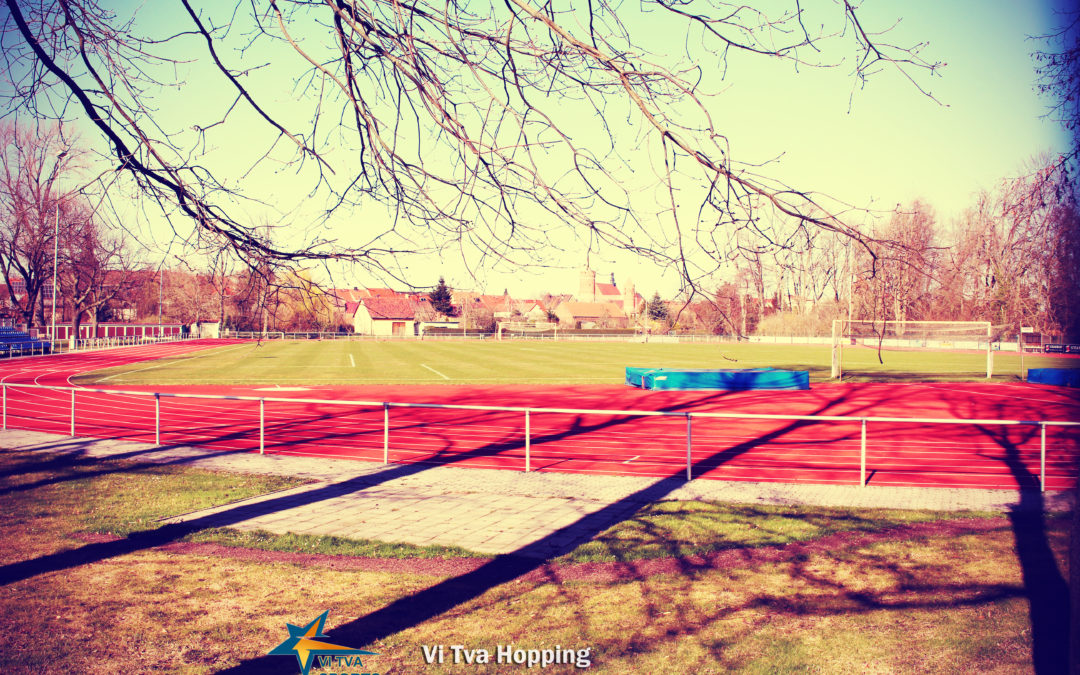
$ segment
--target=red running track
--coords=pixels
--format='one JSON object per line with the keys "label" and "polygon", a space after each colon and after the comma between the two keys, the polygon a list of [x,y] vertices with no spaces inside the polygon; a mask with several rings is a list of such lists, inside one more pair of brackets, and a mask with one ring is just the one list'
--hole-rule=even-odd
{"label": "red running track", "polygon": [[[687,412],[924,418],[1074,421],[1080,419],[1080,392],[1040,385],[968,383],[874,384],[817,384],[809,391],[701,392],[684,391],[646,391],[611,385],[521,386],[317,386],[298,391],[261,386],[110,387],[130,391],[316,399],[327,402],[275,401],[265,403],[265,445],[267,453],[383,460],[383,406],[332,405],[333,400],[351,400],[543,408],[668,411],[680,415],[660,417],[591,413],[530,413],[531,469],[540,471],[668,477],[686,472]],[[966,486],[988,488],[1038,487],[1040,464],[1039,427],[870,422],[867,431],[867,472],[870,485]],[[859,477],[860,423],[693,418],[692,467],[696,479],[858,484]],[[389,461],[521,470],[525,469],[525,417],[524,412],[390,408]],[[162,444],[192,444],[224,451],[251,451],[259,448],[259,402],[161,398]],[[110,366],[151,360],[230,344],[238,341],[204,340],[13,360],[0,364],[0,381],[70,387],[73,375]],[[75,393],[75,435],[154,442],[154,397],[82,392]],[[7,426],[66,434],[71,430],[71,392],[7,387]],[[1047,427],[1047,490],[1063,490],[1075,486],[1080,452],[1080,428]]]}

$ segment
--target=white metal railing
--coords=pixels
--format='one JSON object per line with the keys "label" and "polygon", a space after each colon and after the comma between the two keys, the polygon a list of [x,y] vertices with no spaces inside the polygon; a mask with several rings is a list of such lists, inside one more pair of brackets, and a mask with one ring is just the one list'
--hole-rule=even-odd
{"label": "white metal railing", "polygon": [[153,397],[155,410],[154,431],[156,444],[161,445],[161,425],[160,402],[162,398],[218,400],[259,402],[259,452],[264,455],[266,446],[266,403],[280,403],[383,408],[383,464],[389,464],[390,434],[390,408],[435,409],[522,413],[524,417],[525,472],[531,472],[531,415],[539,413],[644,417],[684,417],[686,421],[686,478],[692,480],[693,450],[692,420],[697,419],[743,419],[810,422],[819,423],[858,423],[860,427],[860,453],[859,486],[867,486],[867,429],[869,424],[930,424],[984,426],[1031,426],[1039,428],[1040,444],[1040,488],[1046,490],[1046,427],[1080,427],[1080,422],[1048,420],[1008,420],[986,419],[922,418],[832,415],[792,415],[745,413],[652,411],[646,410],[588,409],[477,405],[468,405],[352,400],[242,396],[135,391],[9,383],[0,383],[0,407],[2,411],[2,429],[8,429],[8,388],[70,392],[70,436],[76,436],[76,392],[115,395]]}
{"label": "white metal railing", "polygon": [[127,346],[136,346],[180,341],[190,339],[197,339],[197,336],[183,335],[177,334],[164,336],[121,336],[106,338],[78,338],[73,347],[69,339],[28,341],[29,348],[21,347],[17,350],[7,349],[0,351],[0,358],[9,358],[33,356],[59,355],[74,352],[81,352]]}
{"label": "white metal railing", "polygon": [[[30,350],[22,350],[17,353],[10,351],[0,353],[0,357],[11,358],[22,356],[37,356],[60,355],[76,352],[81,352],[129,346],[138,346],[181,341],[189,339],[197,339],[197,336],[170,335],[161,337],[153,336],[128,336],[105,338],[79,338],[73,348],[70,339],[64,339],[51,341],[45,340],[35,344]],[[47,350],[46,345],[50,346]]]}
{"label": "white metal railing", "polygon": [[119,336],[103,338],[78,338],[72,348],[69,340],[62,340],[58,341],[60,345],[69,347],[64,352],[93,350],[124,346],[131,346],[183,341],[190,339],[198,339],[198,336],[177,334],[157,336],[152,335],[146,336]]}

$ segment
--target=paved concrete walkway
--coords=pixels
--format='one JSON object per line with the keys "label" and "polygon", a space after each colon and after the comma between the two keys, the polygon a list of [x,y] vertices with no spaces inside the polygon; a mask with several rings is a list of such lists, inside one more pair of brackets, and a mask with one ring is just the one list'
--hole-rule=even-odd
{"label": "paved concrete walkway", "polygon": [[[314,481],[304,486],[174,518],[169,523],[201,518],[240,529],[330,535],[417,544],[457,545],[473,551],[494,554],[517,552],[544,556],[562,553],[592,536],[603,523],[625,519],[645,504],[660,499],[700,499],[749,504],[798,504],[868,508],[1001,511],[1023,509],[1070,510],[1073,493],[1039,493],[999,490],[799,485],[606,476],[519,472],[420,465],[386,465],[352,460],[245,453],[227,453],[192,447],[161,447],[127,441],[83,439],[33,432],[0,430],[0,447],[67,454],[73,457],[118,457],[140,462],[181,464],[231,472],[289,475]],[[243,517],[235,515],[242,505]]]}

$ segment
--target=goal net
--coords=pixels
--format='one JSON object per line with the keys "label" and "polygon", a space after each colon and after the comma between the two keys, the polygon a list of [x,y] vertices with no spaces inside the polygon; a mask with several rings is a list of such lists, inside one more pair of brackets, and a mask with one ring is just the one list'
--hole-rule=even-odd
{"label": "goal net", "polygon": [[877,350],[918,350],[961,351],[985,353],[986,378],[991,378],[993,371],[992,340],[992,329],[989,321],[882,321],[837,319],[833,321],[832,334],[832,378],[842,378],[844,371],[844,348],[867,347]]}
{"label": "goal net", "polygon": [[498,330],[497,339],[501,340],[505,339],[525,337],[539,338],[547,334],[552,334],[556,331],[557,325],[552,322],[537,322],[533,323],[519,322],[498,322]]}

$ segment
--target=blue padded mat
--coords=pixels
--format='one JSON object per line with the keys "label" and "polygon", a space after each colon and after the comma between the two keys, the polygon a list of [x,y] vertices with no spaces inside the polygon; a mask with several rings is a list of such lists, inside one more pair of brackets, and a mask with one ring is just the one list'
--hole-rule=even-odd
{"label": "blue padded mat", "polygon": [[655,390],[752,390],[756,389],[787,390],[809,389],[809,372],[781,370],[770,368],[746,369],[677,369],[626,367],[626,384],[639,388]]}
{"label": "blue padded mat", "polygon": [[1028,370],[1027,381],[1032,383],[1047,384],[1070,387],[1080,387],[1080,369],[1050,368],[1033,368]]}

